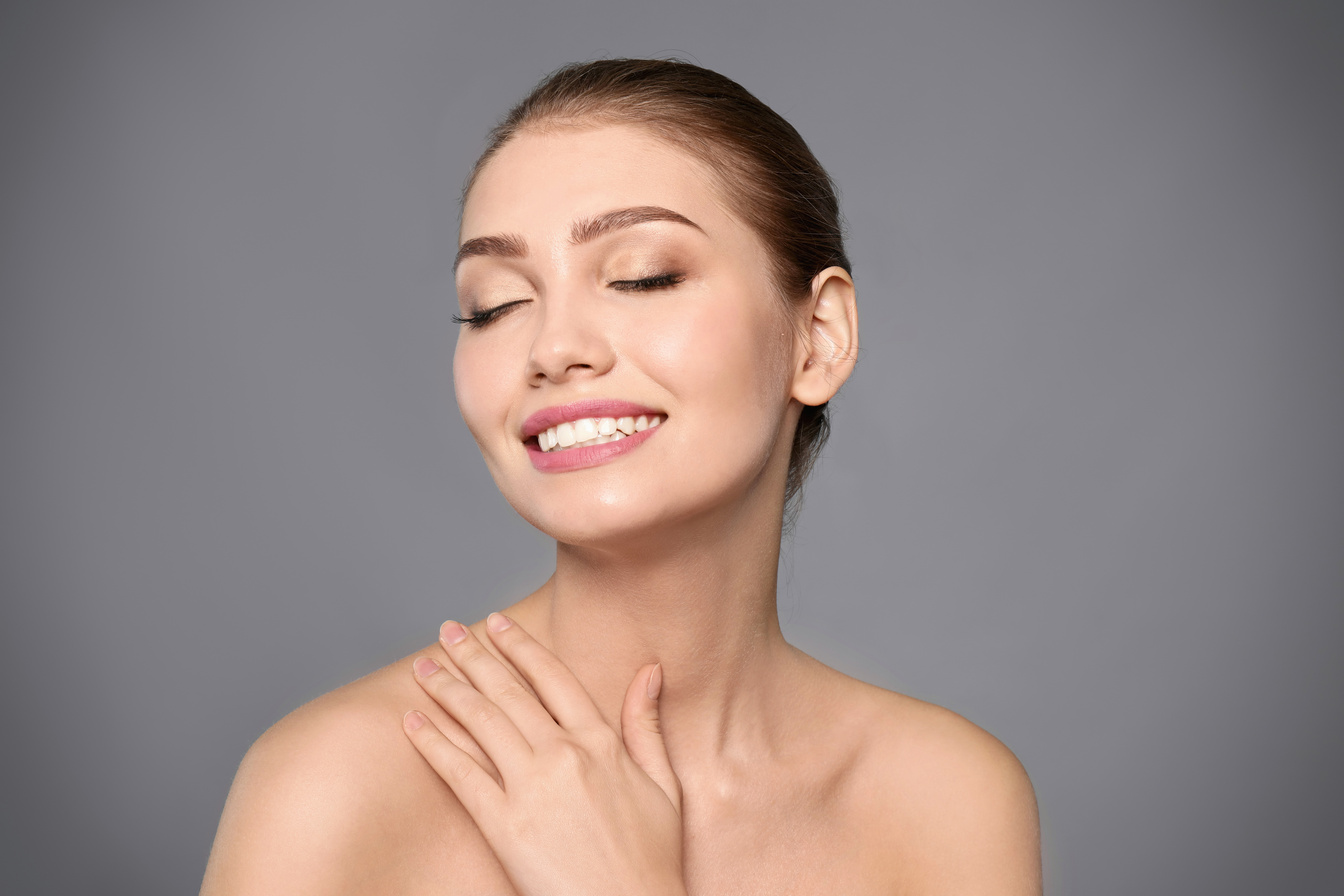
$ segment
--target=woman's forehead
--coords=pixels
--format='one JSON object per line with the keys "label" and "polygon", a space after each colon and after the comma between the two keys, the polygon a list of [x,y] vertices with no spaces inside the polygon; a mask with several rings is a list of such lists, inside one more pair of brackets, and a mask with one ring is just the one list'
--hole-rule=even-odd
{"label": "woman's forehead", "polygon": [[607,125],[593,127],[567,126],[525,131],[506,142],[479,173],[464,203],[461,235],[462,241],[495,233],[540,233],[571,229],[573,222],[620,208],[651,206],[672,209],[707,230],[721,228],[729,214],[707,166],[685,151],[637,126]]}

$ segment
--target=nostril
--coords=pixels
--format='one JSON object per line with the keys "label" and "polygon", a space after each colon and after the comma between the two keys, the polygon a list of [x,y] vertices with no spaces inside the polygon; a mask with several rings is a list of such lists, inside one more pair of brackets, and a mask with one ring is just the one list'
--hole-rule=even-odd
{"label": "nostril", "polygon": [[604,336],[592,329],[568,327],[539,334],[533,343],[528,360],[528,372],[533,383],[538,384],[545,381],[558,382],[574,376],[586,377],[604,372],[614,366],[615,352]]}

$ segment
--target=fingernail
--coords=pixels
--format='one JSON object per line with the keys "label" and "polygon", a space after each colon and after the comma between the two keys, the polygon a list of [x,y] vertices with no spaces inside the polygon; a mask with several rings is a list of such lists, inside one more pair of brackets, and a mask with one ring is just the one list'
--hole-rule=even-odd
{"label": "fingernail", "polygon": [[420,712],[412,710],[406,713],[403,721],[405,727],[409,730],[414,730],[418,729],[424,725],[426,718]]}
{"label": "fingernail", "polygon": [[431,658],[427,657],[420,657],[414,663],[414,668],[415,672],[419,677],[424,678],[428,677],[441,668],[439,664]]}
{"label": "fingernail", "polygon": [[660,663],[656,665],[649,678],[647,688],[648,697],[652,700],[657,700],[661,690],[663,677]]}
{"label": "fingernail", "polygon": [[453,645],[463,640],[466,636],[466,629],[458,623],[453,621],[448,621],[443,624],[440,631],[440,636],[445,645]]}
{"label": "fingernail", "polygon": [[500,613],[494,612],[487,617],[487,626],[490,631],[495,632],[501,632],[508,628],[512,625],[512,620]]}

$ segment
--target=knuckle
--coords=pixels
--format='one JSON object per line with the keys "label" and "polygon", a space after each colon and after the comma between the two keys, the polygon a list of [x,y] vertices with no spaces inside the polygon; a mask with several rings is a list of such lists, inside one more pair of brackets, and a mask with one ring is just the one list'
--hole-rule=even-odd
{"label": "knuckle", "polygon": [[456,781],[464,781],[468,779],[472,772],[473,760],[466,756],[462,755],[458,755],[449,761],[447,770],[452,779]]}
{"label": "knuckle", "polygon": [[481,726],[490,726],[497,717],[497,709],[492,704],[483,701],[475,703],[465,711],[466,721]]}
{"label": "knuckle", "polygon": [[515,681],[505,685],[497,697],[497,702],[503,706],[522,706],[536,702],[535,698],[519,684]]}
{"label": "knuckle", "polygon": [[461,682],[450,674],[441,673],[427,680],[429,694],[443,709],[449,709],[460,701],[463,691]]}
{"label": "knuckle", "polygon": [[618,755],[624,747],[620,736],[613,730],[604,726],[590,729],[583,732],[582,737],[584,742],[592,753],[606,757]]}
{"label": "knuckle", "polygon": [[549,753],[549,760],[555,769],[570,772],[579,772],[586,768],[588,761],[588,752],[580,743],[567,738],[556,741]]}
{"label": "knuckle", "polygon": [[538,643],[529,638],[516,637],[508,642],[511,657],[519,664],[540,671],[544,671],[549,668],[549,660],[554,657]]}
{"label": "knuckle", "polygon": [[533,664],[531,668],[533,677],[544,687],[551,689],[557,689],[563,687],[568,681],[565,671],[557,662],[547,662]]}

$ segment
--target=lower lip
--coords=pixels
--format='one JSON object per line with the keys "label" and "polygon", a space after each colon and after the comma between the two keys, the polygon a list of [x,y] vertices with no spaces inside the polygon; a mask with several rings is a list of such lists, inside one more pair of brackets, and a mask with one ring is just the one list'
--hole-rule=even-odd
{"label": "lower lip", "polygon": [[615,441],[591,446],[548,451],[542,451],[536,443],[530,442],[526,445],[529,457],[536,469],[541,472],[551,473],[565,472],[602,465],[637,448],[657,431],[658,427],[653,427]]}

